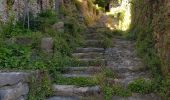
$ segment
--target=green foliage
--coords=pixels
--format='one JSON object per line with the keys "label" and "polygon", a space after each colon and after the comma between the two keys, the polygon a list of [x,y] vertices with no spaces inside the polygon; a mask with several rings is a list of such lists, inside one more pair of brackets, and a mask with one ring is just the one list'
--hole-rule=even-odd
{"label": "green foliage", "polygon": [[23,28],[22,25],[21,25],[18,23],[14,24],[12,16],[6,23],[0,23],[1,26],[0,29],[1,38],[11,38],[11,37],[25,34],[30,34],[31,32],[32,31]]}
{"label": "green foliage", "polygon": [[112,39],[108,38],[109,37],[104,37],[102,43],[101,42],[102,46],[102,47],[107,48],[111,47],[112,45]]}
{"label": "green foliage", "polygon": [[135,92],[145,94],[153,92],[152,83],[152,81],[150,80],[142,79],[138,79],[132,82],[128,85],[128,89],[129,89],[133,92]]}
{"label": "green foliage", "polygon": [[10,68],[19,69],[23,69],[23,67],[28,68],[25,66],[29,66],[30,64],[30,59],[29,61],[30,55],[30,48],[27,48],[23,47],[13,44],[11,45],[7,45],[9,46],[4,45],[3,44],[0,48],[1,53],[0,51],[0,63],[1,69]]}
{"label": "green foliage", "polygon": [[102,87],[102,89],[104,93],[105,100],[111,100],[114,95],[116,96],[120,96],[125,97],[131,96],[131,92],[129,90],[125,89],[120,86],[116,85],[110,86],[111,85],[106,85]]}
{"label": "green foliage", "polygon": [[104,70],[104,76],[108,78],[115,78],[115,75],[112,69],[106,68]]}
{"label": "green foliage", "polygon": [[109,0],[95,0],[95,3],[102,7],[105,7],[107,5],[108,1]]}
{"label": "green foliage", "polygon": [[46,71],[39,71],[39,74],[41,74],[35,77],[31,77],[31,82],[29,84],[30,88],[28,98],[28,100],[45,100],[47,96],[51,96],[52,95],[52,91],[51,82],[49,79],[48,72]]}
{"label": "green foliage", "polygon": [[159,90],[157,90],[158,94],[160,94],[164,100],[170,100],[170,95],[169,97],[170,93],[169,91],[170,89],[170,80],[168,77],[167,79],[161,80],[161,85],[162,86],[158,85],[159,86]]}
{"label": "green foliage", "polygon": [[49,27],[58,21],[58,18],[55,12],[51,10],[45,10],[43,11],[40,13],[39,13],[37,17],[34,17],[30,12],[30,29],[34,31],[36,31],[40,30],[44,32],[45,31],[47,30],[45,29]]}
{"label": "green foliage", "polygon": [[109,86],[104,86],[102,89],[104,93],[104,96],[105,100],[111,100],[113,95],[113,89]]}

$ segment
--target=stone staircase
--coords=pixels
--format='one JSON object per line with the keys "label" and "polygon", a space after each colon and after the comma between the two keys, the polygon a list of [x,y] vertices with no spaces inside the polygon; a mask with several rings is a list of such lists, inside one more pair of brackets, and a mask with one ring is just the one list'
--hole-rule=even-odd
{"label": "stone staircase", "polygon": [[[95,29],[89,29],[84,36],[85,36],[85,42],[83,46],[77,48],[73,54],[72,55],[77,61],[75,62],[78,62],[78,65],[73,67],[65,67],[63,71],[62,77],[71,78],[88,78],[92,80],[95,76],[95,74],[101,71],[101,70],[100,66],[105,65],[106,62],[104,58],[104,53],[105,49],[101,47],[101,40],[98,39],[98,33],[95,33]],[[99,97],[101,94],[101,90],[99,86],[98,85],[90,86],[78,86],[70,84],[71,85],[61,84],[54,84],[53,87],[55,96],[52,97],[47,99],[48,100],[87,100],[84,98],[90,98],[94,100],[97,100],[93,98],[95,97]]]}

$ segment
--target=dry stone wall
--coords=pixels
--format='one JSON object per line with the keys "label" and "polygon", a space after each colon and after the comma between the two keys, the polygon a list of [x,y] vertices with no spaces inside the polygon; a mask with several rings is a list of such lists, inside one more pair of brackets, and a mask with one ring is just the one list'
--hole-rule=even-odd
{"label": "dry stone wall", "polygon": [[52,10],[55,6],[54,2],[56,1],[52,0],[0,0],[0,18],[2,21],[6,21],[8,20],[10,16],[14,16],[15,19],[17,19],[21,17],[23,17],[23,16],[26,12],[26,11],[30,12],[34,15],[35,15],[41,11],[47,9],[51,9],[52,7]]}
{"label": "dry stone wall", "polygon": [[[140,34],[139,33],[141,30],[142,32],[140,36],[145,36],[145,37],[141,37],[141,39],[143,38],[145,39],[147,35],[148,34],[152,34],[153,36],[153,41],[155,45],[155,47],[157,51],[157,55],[160,57],[162,66],[161,69],[165,76],[170,76],[170,0],[133,0],[132,5],[132,19],[131,28],[133,31],[131,32],[136,32],[136,34]],[[151,29],[152,33],[151,33],[148,31],[145,30]],[[140,31],[138,31],[139,29]]]}
{"label": "dry stone wall", "polygon": [[29,86],[28,86],[30,74],[25,72],[1,72],[0,75],[0,100],[26,100],[27,98],[27,97],[29,90]]}

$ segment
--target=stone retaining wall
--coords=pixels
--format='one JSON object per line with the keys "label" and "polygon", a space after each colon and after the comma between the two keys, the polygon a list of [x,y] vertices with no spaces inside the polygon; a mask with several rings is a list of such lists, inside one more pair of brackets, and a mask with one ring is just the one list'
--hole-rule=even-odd
{"label": "stone retaining wall", "polygon": [[[35,15],[41,11],[42,10],[49,9],[53,8],[52,9],[55,7],[54,2],[54,0],[0,0],[0,19],[3,21],[7,21],[5,20],[9,19],[10,16],[14,16],[15,19],[17,19],[21,17],[23,17],[24,13],[27,11],[31,12],[34,16]],[[28,5],[28,10],[27,8]]]}
{"label": "stone retaining wall", "polygon": [[0,100],[26,100],[29,90],[29,78],[31,75],[30,73],[22,72],[1,72],[0,75]]}

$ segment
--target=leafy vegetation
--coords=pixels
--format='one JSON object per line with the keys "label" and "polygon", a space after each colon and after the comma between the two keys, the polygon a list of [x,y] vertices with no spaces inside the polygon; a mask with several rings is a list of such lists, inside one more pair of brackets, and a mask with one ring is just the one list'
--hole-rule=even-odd
{"label": "leafy vegetation", "polygon": [[47,97],[52,95],[52,92],[51,81],[49,80],[48,71],[39,71],[41,76],[31,77],[30,81],[31,79],[31,81],[29,85],[30,87],[28,98],[28,100],[43,100]]}
{"label": "leafy vegetation", "polygon": [[127,90],[129,89],[125,89],[121,86],[115,85],[109,86],[111,85],[106,85],[102,87],[102,88],[104,92],[104,94],[105,100],[111,100],[114,95],[117,96],[126,97],[131,96],[131,91]]}
{"label": "leafy vegetation", "polygon": [[[30,15],[30,29],[27,29],[27,26],[23,26],[22,22],[23,21],[14,23],[12,18],[6,23],[1,23],[0,32],[1,47],[0,48],[0,69],[21,70],[47,70],[47,72],[54,80],[58,80],[55,78],[58,77],[62,67],[66,66],[70,66],[72,63],[71,53],[75,48],[76,47],[81,44],[81,42],[83,39],[80,34],[83,29],[79,23],[74,17],[70,17],[66,18],[66,21],[64,25],[64,31],[62,32],[53,29],[52,25],[58,22],[59,20],[58,16],[56,15],[54,11],[48,10],[40,13],[37,17],[33,18],[34,17]],[[51,94],[48,79],[44,77],[40,82],[42,83],[37,83],[37,82],[36,78],[33,78],[33,82],[29,83],[31,84],[31,88],[29,96],[29,100],[41,100],[45,98],[47,96]],[[49,56],[49,55],[42,52],[40,48],[40,42],[43,37],[53,37],[54,41],[54,52],[53,56]],[[22,43],[18,43],[18,38],[23,38],[30,39],[31,42],[26,45]],[[89,83],[88,81],[87,79],[87,83]]]}
{"label": "leafy vegetation", "polygon": [[[132,2],[133,4],[131,8],[132,20],[129,37],[133,40],[136,40],[136,47],[137,53],[142,59],[144,63],[150,70],[153,76],[153,78],[152,83],[151,81],[152,86],[150,86],[150,82],[148,83],[143,80],[138,80],[132,84],[131,83],[131,87],[136,87],[136,88],[133,88],[132,90],[145,93],[150,91],[151,92],[155,92],[159,94],[161,94],[162,97],[168,100],[169,94],[169,90],[168,90],[170,87],[166,84],[170,84],[168,83],[169,78],[164,77],[162,73],[163,71],[161,70],[163,66],[162,67],[162,62],[159,57],[158,54],[158,52],[155,47],[154,31],[153,24],[153,11],[152,4],[148,3],[148,5],[144,0],[138,1],[133,0]],[[138,6],[139,7],[138,9],[134,8]],[[146,19],[145,20],[142,18],[146,17]],[[141,5],[145,5],[146,6],[141,6]],[[137,86],[139,87],[138,89]],[[149,15],[148,13],[149,11]],[[142,85],[143,84],[145,85]],[[166,87],[168,88],[165,88]]]}
{"label": "leafy vegetation", "polygon": [[153,90],[152,85],[152,81],[150,80],[142,79],[138,79],[134,81],[129,84],[128,88],[133,92],[135,92],[145,94],[153,92],[152,88]]}

